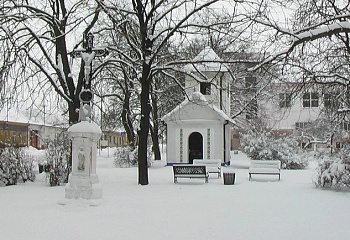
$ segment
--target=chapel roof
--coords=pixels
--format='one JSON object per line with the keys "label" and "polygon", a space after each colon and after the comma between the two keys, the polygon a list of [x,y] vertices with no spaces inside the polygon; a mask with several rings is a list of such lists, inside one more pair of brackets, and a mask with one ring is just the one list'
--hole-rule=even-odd
{"label": "chapel roof", "polygon": [[223,63],[223,61],[215,52],[211,47],[207,46],[196,56],[193,60],[194,63],[192,63],[185,65],[184,69],[188,72],[199,72],[197,71],[203,72],[207,71],[214,72],[226,72],[228,71],[228,67]]}
{"label": "chapel roof", "polygon": [[199,105],[211,110],[218,116],[222,119],[227,121],[231,124],[235,124],[235,121],[231,118],[225,113],[216,106],[208,102],[204,95],[199,92],[194,92],[190,98],[185,100],[171,111],[169,113],[162,117],[162,120],[166,122],[168,121],[181,120],[176,117],[174,119],[174,116],[179,116],[179,112],[188,105],[191,104]]}

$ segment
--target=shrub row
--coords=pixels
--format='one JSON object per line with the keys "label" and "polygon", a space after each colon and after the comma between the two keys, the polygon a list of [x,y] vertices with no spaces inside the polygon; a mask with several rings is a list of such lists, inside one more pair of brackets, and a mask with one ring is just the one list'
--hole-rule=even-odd
{"label": "shrub row", "polygon": [[4,185],[7,186],[12,185],[16,185],[20,181],[24,182],[29,181],[34,181],[35,177],[35,173],[33,171],[33,157],[26,153],[23,148],[13,147],[7,147],[0,150],[0,185]]}

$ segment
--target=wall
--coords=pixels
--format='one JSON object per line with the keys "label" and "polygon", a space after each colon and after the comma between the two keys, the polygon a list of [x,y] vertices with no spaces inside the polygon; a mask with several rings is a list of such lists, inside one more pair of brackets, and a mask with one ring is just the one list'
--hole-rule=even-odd
{"label": "wall", "polygon": [[[230,115],[230,84],[231,78],[228,72],[205,72],[206,77],[210,80],[212,80],[211,90],[211,94],[205,96],[209,103],[215,104],[218,108],[223,110],[226,114]],[[190,76],[186,76],[185,80],[185,90],[187,96],[191,96],[193,92],[200,91],[200,83],[196,80]],[[207,80],[202,82],[208,82]]]}
{"label": "wall", "polygon": [[28,134],[28,124],[24,123],[12,122],[4,121],[0,121],[0,147],[11,146],[27,146],[29,137]]}
{"label": "wall", "polygon": [[[201,121],[185,120],[180,123],[169,122],[167,125],[168,132],[167,133],[167,159],[168,163],[189,163],[189,151],[188,153],[189,145],[189,136],[194,132],[198,132],[202,135],[203,139],[203,158],[206,159],[211,158],[220,159],[224,159],[223,154],[223,127],[222,122],[218,121]],[[210,136],[210,142],[207,141]],[[229,140],[227,140],[227,144],[229,144]],[[182,137],[182,144],[181,141],[181,135]]]}

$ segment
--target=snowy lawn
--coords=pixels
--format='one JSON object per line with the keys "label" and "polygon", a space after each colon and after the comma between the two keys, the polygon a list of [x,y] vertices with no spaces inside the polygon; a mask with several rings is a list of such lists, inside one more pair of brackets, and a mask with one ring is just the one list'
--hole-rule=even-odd
{"label": "snowy lawn", "polygon": [[164,167],[165,161],[156,162],[149,170],[150,185],[146,186],[137,186],[137,168],[118,169],[113,166],[113,159],[102,156],[98,157],[97,171],[103,190],[103,198],[97,207],[88,206],[84,200],[74,200],[63,206],[56,203],[64,199],[64,187],[49,187],[44,183],[44,174],[38,175],[35,182],[0,188],[0,210],[1,216],[0,239],[13,240],[23,239],[30,240],[71,240],[148,239],[152,240],[185,239],[236,239],[269,239],[313,239],[317,240],[330,239],[350,239],[350,192],[339,192],[316,189],[311,182],[313,170],[282,170],[281,181],[277,181],[278,177],[253,175],[253,180],[248,182],[248,172],[249,160],[240,158],[241,155],[233,155],[234,165],[226,168],[236,171],[236,185],[224,185],[222,179],[211,176],[207,185],[203,179],[180,179],[178,184],[173,183],[172,167]]}

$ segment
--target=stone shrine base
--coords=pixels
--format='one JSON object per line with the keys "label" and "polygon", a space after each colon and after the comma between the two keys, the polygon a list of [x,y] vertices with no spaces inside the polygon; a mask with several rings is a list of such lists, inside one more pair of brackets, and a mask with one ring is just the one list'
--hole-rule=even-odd
{"label": "stone shrine base", "polygon": [[71,173],[69,177],[69,182],[66,184],[65,189],[65,198],[68,199],[101,199],[102,197],[102,189],[99,182],[98,176],[95,174],[91,174],[91,175],[84,173]]}

